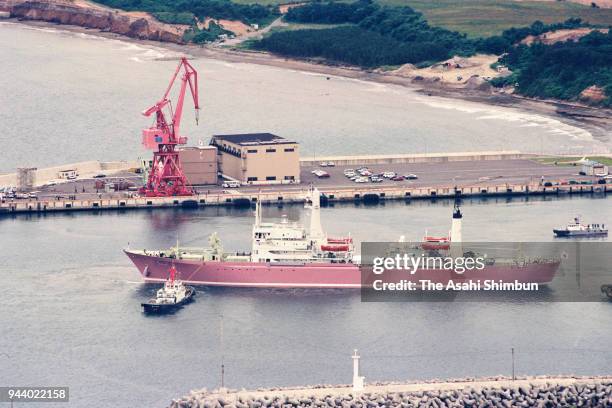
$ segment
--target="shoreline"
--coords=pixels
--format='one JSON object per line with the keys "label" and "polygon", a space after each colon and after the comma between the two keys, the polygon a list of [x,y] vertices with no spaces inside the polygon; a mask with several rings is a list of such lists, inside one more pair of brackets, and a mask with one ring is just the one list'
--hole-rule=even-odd
{"label": "shoreline", "polygon": [[102,30],[71,25],[66,25],[37,20],[23,20],[11,18],[1,21],[41,28],[51,28],[79,34],[84,34],[136,44],[160,48],[179,53],[183,53],[195,57],[208,58],[233,63],[246,63],[319,74],[332,77],[340,77],[383,84],[398,85],[413,90],[420,95],[485,104],[491,106],[516,109],[528,113],[550,117],[565,124],[586,130],[592,135],[593,139],[601,142],[609,147],[612,143],[612,109],[594,107],[574,102],[536,99],[493,91],[484,91],[450,84],[424,80],[416,81],[412,78],[381,72],[368,71],[355,67],[330,65],[313,61],[290,59],[267,53],[223,48],[219,47],[188,44],[179,44],[137,39]]}

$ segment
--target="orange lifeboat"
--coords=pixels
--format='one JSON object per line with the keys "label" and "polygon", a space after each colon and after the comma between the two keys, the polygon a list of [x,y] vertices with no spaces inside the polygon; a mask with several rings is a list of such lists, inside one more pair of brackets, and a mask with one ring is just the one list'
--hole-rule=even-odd
{"label": "orange lifeboat", "polygon": [[345,252],[349,250],[349,245],[347,244],[331,244],[325,245],[325,244],[320,246],[322,251],[338,252]]}
{"label": "orange lifeboat", "polygon": [[422,248],[425,250],[448,250],[450,247],[450,237],[441,237],[425,236],[423,239]]}
{"label": "orange lifeboat", "polygon": [[352,238],[348,237],[346,238],[328,238],[327,241],[328,244],[349,244],[353,242]]}

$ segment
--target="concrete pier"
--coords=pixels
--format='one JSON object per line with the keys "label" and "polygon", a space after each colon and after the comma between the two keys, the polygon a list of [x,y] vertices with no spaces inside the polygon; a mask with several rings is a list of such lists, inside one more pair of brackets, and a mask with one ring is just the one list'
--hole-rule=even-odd
{"label": "concrete pier", "polygon": [[[358,157],[359,165],[368,160],[375,162],[367,165],[372,172],[393,171],[400,175],[415,174],[418,179],[395,181],[386,179],[381,183],[356,183],[343,176],[344,169],[359,167],[354,164],[340,164],[338,156],[334,167],[321,167],[318,162],[301,161],[301,184],[245,185],[238,188],[224,188],[218,185],[198,187],[196,195],[185,197],[141,197],[134,191],[105,192],[95,188],[96,179],[92,177],[103,170],[113,168],[114,176],[105,170],[106,182],[129,181],[135,190],[142,184],[142,177],[124,170],[130,163],[121,163],[103,166],[95,161],[81,167],[89,169],[89,176],[51,186],[39,188],[35,199],[13,198],[0,200],[0,214],[36,213],[83,210],[148,209],[154,208],[215,206],[220,205],[245,206],[258,200],[264,204],[303,203],[310,185],[316,186],[321,193],[321,204],[345,201],[374,203],[386,200],[410,200],[465,197],[606,194],[612,191],[612,181],[592,176],[579,175],[579,166],[544,164],[524,157],[518,158],[513,151],[503,155],[514,157],[500,159],[502,152],[488,154],[424,155],[379,156]],[[326,178],[319,178],[312,171],[316,169],[323,169],[330,175]],[[40,174],[52,174],[64,165]],[[353,157],[345,162],[352,163]]]}

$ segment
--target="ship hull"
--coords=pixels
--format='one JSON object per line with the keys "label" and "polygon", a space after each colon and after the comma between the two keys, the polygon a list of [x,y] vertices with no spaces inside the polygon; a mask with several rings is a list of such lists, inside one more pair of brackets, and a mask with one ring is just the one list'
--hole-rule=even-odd
{"label": "ship hull", "polygon": [[515,265],[491,265],[480,271],[474,270],[461,274],[437,270],[420,270],[412,276],[405,271],[388,271],[382,276],[364,272],[363,279],[361,270],[357,265],[348,263],[314,263],[299,265],[277,265],[268,263],[203,261],[162,258],[135,252],[124,251],[140,272],[145,282],[155,283],[166,281],[169,267],[174,265],[178,272],[179,279],[188,284],[209,286],[267,288],[334,288],[341,289],[360,288],[364,286],[371,287],[372,282],[377,279],[382,279],[386,282],[394,282],[402,280],[418,281],[424,279],[436,282],[447,282],[451,280],[468,280],[487,279],[500,280],[506,282],[519,282],[545,284],[552,282],[560,262],[529,263],[521,266]]}
{"label": "ship hull", "polygon": [[560,230],[554,229],[553,232],[557,237],[599,237],[608,236],[608,230],[602,231],[580,231]]}

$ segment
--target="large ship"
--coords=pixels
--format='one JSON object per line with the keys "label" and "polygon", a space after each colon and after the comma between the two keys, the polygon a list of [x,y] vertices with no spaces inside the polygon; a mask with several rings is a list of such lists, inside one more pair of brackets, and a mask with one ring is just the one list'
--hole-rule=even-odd
{"label": "large ship", "polygon": [[[212,286],[272,288],[359,288],[370,285],[372,277],[363,277],[351,237],[329,238],[322,230],[320,219],[320,192],[315,188],[310,190],[307,205],[310,210],[310,224],[309,228],[283,217],[279,223],[266,222],[262,220],[260,203],[256,203],[255,220],[252,232],[252,247],[250,253],[225,252],[218,236],[214,232],[209,239],[209,247],[199,248],[177,246],[164,250],[142,250],[124,249],[126,254],[138,268],[145,282],[157,283],[166,281],[168,269],[174,264],[182,281],[189,284]],[[532,282],[543,284],[551,282],[560,263],[555,260],[521,261],[489,263],[483,270],[464,273],[460,276],[422,269],[418,274],[408,276],[407,279],[422,279],[436,276],[442,281],[455,278],[462,279],[496,279],[506,281]],[[461,242],[461,212],[457,206],[453,214],[453,223],[449,240],[457,244]],[[456,257],[458,245],[450,250]]]}

